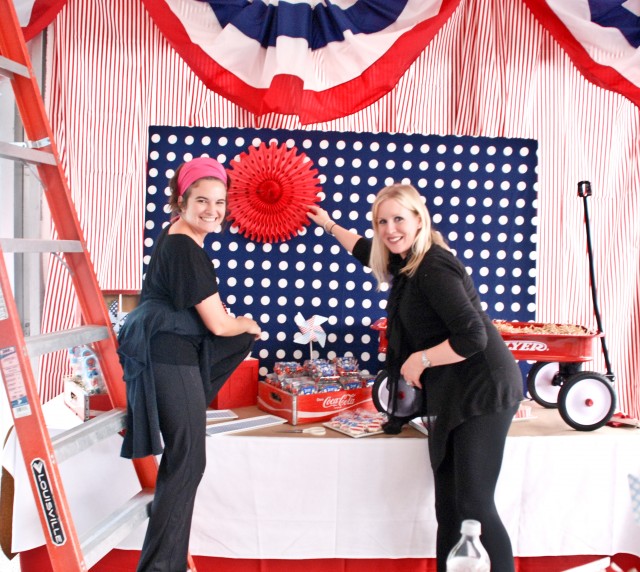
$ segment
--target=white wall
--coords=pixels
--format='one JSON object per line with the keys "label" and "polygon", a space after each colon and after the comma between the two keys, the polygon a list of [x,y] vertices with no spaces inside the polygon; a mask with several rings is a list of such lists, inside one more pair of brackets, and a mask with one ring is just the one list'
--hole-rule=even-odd
{"label": "white wall", "polygon": [[[14,162],[0,158],[0,191],[3,207],[0,211],[0,237],[8,237],[13,236],[14,224],[13,220],[14,212]],[[13,91],[8,80],[0,75],[0,141],[13,141],[14,111],[14,104]],[[13,422],[4,383],[0,389],[0,446],[4,443],[5,437]],[[7,571],[12,569],[4,556],[0,552],[0,571]],[[9,266],[9,271],[12,275],[12,256],[7,256],[6,261]],[[2,448],[0,448],[0,465],[3,459]]]}
{"label": "white wall", "polygon": [[[0,191],[3,207],[0,211],[0,237],[12,237],[14,230],[14,162],[6,159],[0,159]],[[0,142],[14,141],[14,102],[13,91],[7,78],[0,76]],[[3,443],[8,429],[12,424],[12,419],[4,384],[0,394],[0,439]],[[11,277],[13,273],[13,256],[8,254],[5,259]]]}
{"label": "white wall", "polygon": [[[0,211],[0,237],[9,238],[17,236],[16,220],[21,218],[29,236],[39,236],[41,191],[37,179],[26,168],[21,174],[14,161],[0,158],[0,195],[3,207]],[[20,293],[27,305],[28,321],[32,322],[30,334],[39,333],[40,311],[42,294],[40,260],[25,257],[25,264],[28,268],[25,278],[25,292]],[[16,118],[16,109],[13,89],[8,78],[0,75],[0,142],[14,142],[22,139],[20,129],[16,130],[16,120],[19,127],[20,123]],[[9,429],[14,424],[6,390],[3,382],[0,391],[0,465],[2,461],[2,445]],[[42,35],[29,43],[35,77],[42,78],[42,66],[43,41]],[[19,296],[15,289],[14,254],[9,254],[4,256],[8,274],[14,288],[14,297]],[[28,199],[16,199],[22,192],[18,193],[18,184],[24,185],[24,195]],[[2,561],[0,561],[0,570],[4,570]],[[27,208],[23,210],[25,203]]]}

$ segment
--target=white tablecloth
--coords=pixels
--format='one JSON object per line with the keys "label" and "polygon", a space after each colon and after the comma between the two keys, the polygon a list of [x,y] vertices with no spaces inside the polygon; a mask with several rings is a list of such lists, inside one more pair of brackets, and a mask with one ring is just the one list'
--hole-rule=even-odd
{"label": "white tablecloth", "polygon": [[[428,461],[427,440],[412,429],[413,437],[351,438],[264,436],[241,434],[209,437],[207,469],[197,497],[190,548],[193,555],[273,559],[434,557],[436,524],[433,506],[433,483]],[[497,491],[497,505],[509,532],[516,556],[534,556],[631,553],[640,556],[640,524],[634,520],[627,475],[640,475],[640,429],[604,429],[584,434],[565,426],[556,410],[533,409],[538,418],[514,423],[507,445],[505,459]],[[63,462],[61,470],[77,528],[81,531],[100,520],[140,489],[131,463],[118,457],[121,438],[117,436],[93,447],[89,454]],[[13,550],[17,552],[40,546],[44,541],[21,457],[17,456],[15,441],[9,441],[3,461],[15,478]],[[139,550],[144,534],[144,524],[119,547]],[[76,422],[72,413],[57,410],[57,426]]]}

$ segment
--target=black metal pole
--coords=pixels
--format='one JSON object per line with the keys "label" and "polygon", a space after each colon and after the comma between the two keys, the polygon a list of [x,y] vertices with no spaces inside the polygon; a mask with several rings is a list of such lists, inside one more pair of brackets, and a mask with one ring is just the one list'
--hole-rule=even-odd
{"label": "black metal pole", "polygon": [[607,371],[606,376],[612,383],[616,380],[612,370],[605,338],[597,298],[594,267],[588,207],[587,199],[592,194],[591,189],[591,185],[589,181],[580,181],[578,184],[578,196],[583,199],[588,254],[591,292],[593,304],[598,330],[603,334],[600,338],[606,367]]}

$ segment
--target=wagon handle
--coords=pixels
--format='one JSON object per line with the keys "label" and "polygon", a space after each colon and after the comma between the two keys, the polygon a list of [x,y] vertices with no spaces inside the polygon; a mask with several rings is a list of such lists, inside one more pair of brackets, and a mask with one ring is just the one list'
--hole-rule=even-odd
{"label": "wagon handle", "polygon": [[[588,181],[580,181],[578,184],[578,196],[583,199],[588,256],[589,260],[590,284],[593,304],[598,330],[603,333],[602,323],[597,299],[591,238],[588,207],[587,198],[592,195],[591,188],[591,183]],[[615,382],[615,376],[612,370],[607,347],[604,335],[600,336],[606,368],[607,370],[606,376],[611,382]]]}

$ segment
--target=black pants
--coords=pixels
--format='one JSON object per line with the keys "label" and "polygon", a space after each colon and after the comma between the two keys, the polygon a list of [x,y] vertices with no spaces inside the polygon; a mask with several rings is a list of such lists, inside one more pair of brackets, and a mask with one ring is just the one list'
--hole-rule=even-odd
{"label": "black pants", "polygon": [[461,522],[465,519],[474,519],[480,521],[482,526],[481,541],[489,554],[492,572],[514,572],[513,552],[508,534],[496,509],[494,495],[502,463],[507,432],[518,406],[498,413],[473,417],[454,429],[449,436],[445,458],[434,473],[436,508],[436,515],[438,523],[437,540],[437,572],[445,572],[447,555],[459,539]]}
{"label": "black pants", "polygon": [[[196,493],[206,465],[206,409],[208,405],[199,367],[186,365],[154,364],[153,369],[155,381],[160,425],[164,446],[150,518],[137,570],[141,572],[185,572],[187,568],[187,559],[191,525]],[[217,382],[221,386],[250,351],[254,337],[244,334],[240,336],[220,338],[216,346],[216,364],[212,364],[213,370],[219,372]]]}

